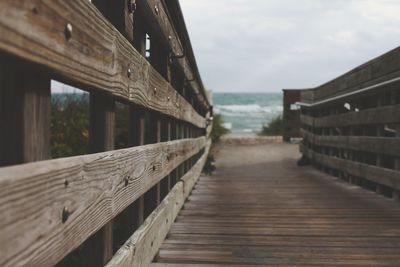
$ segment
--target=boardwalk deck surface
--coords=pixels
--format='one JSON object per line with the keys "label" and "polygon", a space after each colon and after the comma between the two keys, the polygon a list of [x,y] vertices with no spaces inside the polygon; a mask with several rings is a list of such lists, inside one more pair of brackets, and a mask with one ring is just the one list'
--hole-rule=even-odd
{"label": "boardwalk deck surface", "polygon": [[397,202],[315,171],[308,167],[296,167],[296,161],[300,156],[297,146],[284,144],[271,144],[258,146],[223,146],[217,154],[217,170],[212,177],[202,177],[172,227],[169,236],[162,245],[157,263],[152,263],[153,267],[245,266],[400,266],[400,208]]}

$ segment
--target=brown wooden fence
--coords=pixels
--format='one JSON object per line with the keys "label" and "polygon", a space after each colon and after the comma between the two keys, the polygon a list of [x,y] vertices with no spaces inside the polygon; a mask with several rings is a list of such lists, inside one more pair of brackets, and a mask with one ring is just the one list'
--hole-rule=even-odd
{"label": "brown wooden fence", "polygon": [[[69,257],[79,247],[83,266],[147,266],[156,255],[161,243],[200,174],[210,148],[211,105],[199,74],[178,0],[32,0],[26,1],[0,0],[0,165],[5,167],[0,168],[0,266],[53,266]],[[90,92],[90,130],[89,145],[91,154],[68,158],[50,160],[50,107],[51,99],[50,82],[52,78]],[[128,148],[114,151],[115,101],[129,105]],[[121,247],[113,247],[114,234],[124,235],[125,244]],[[112,225],[117,219],[120,226],[117,230]]]}
{"label": "brown wooden fence", "polygon": [[315,89],[303,91],[301,98],[302,111],[301,120],[304,140],[301,150],[317,167],[327,172],[351,182],[394,198],[399,198],[400,182],[400,47],[361,66]]}

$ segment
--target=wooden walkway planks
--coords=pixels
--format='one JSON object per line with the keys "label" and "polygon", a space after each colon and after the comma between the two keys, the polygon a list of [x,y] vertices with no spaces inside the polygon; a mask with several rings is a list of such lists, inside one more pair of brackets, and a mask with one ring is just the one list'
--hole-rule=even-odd
{"label": "wooden walkway planks", "polygon": [[400,209],[399,204],[376,194],[346,183],[318,172],[308,167],[296,167],[296,161],[299,155],[297,146],[282,144],[271,144],[259,146],[223,146],[217,155],[218,169],[212,177],[202,177],[199,181],[173,226],[168,237],[161,248],[158,263],[154,263],[153,267],[196,266],[200,267],[221,266],[247,266],[251,265],[272,266],[400,266]]}

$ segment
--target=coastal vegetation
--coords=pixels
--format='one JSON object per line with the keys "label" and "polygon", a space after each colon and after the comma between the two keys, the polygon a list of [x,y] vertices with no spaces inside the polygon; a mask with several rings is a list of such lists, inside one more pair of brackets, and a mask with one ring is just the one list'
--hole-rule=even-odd
{"label": "coastal vegetation", "polygon": [[81,93],[72,93],[70,94],[53,94],[51,101],[51,154],[52,158],[68,157],[85,154],[88,152],[89,140],[89,95]]}
{"label": "coastal vegetation", "polygon": [[280,115],[271,120],[271,121],[268,125],[264,126],[263,127],[260,133],[260,135],[271,136],[279,136],[283,134],[283,120],[281,115]]}
{"label": "coastal vegetation", "polygon": [[230,132],[228,129],[223,126],[224,121],[223,120],[222,116],[219,114],[214,114],[213,119],[213,124],[211,134],[211,138],[213,142],[213,143],[217,143],[223,135],[224,135]]}
{"label": "coastal vegetation", "polygon": [[213,119],[213,124],[211,134],[212,143],[212,147],[205,164],[202,172],[210,176],[215,169],[215,159],[213,153],[213,148],[215,144],[219,142],[221,137],[224,135],[229,133],[230,131],[223,126],[224,121],[223,120],[222,116],[219,114],[214,114]]}

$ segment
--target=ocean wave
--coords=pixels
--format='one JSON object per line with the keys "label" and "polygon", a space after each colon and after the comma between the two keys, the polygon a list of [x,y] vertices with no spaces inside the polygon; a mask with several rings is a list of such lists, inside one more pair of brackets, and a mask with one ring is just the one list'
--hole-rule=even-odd
{"label": "ocean wave", "polygon": [[228,113],[234,115],[232,114],[255,113],[274,113],[281,112],[283,111],[283,107],[278,105],[272,106],[262,106],[255,104],[252,104],[248,105],[216,105],[214,108],[215,112],[218,113],[224,114]]}

